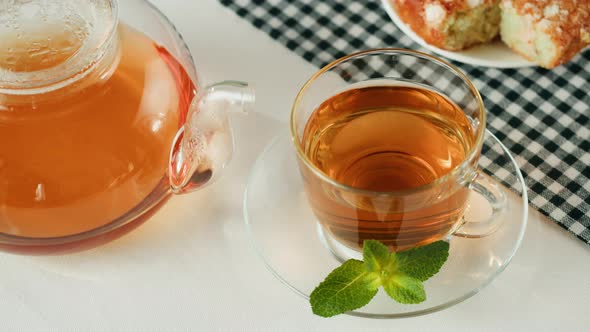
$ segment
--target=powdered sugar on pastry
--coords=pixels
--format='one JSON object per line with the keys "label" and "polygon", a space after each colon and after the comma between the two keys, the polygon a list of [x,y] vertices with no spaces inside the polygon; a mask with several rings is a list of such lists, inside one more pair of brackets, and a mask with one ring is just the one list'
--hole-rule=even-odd
{"label": "powdered sugar on pastry", "polygon": [[427,24],[435,27],[440,26],[446,17],[447,13],[445,9],[440,4],[436,3],[430,3],[425,5],[424,10],[425,19]]}
{"label": "powdered sugar on pastry", "polygon": [[474,8],[483,4],[485,2],[482,0],[467,0],[467,4],[470,8]]}

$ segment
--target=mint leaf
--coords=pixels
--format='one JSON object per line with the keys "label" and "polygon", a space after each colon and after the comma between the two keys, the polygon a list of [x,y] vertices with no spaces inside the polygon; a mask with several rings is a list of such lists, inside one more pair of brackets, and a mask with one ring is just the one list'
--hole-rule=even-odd
{"label": "mint leaf", "polygon": [[384,289],[388,295],[398,302],[404,304],[416,304],[426,300],[426,295],[421,281],[415,278],[402,274],[397,274],[387,279],[383,284]]}
{"label": "mint leaf", "polygon": [[329,317],[359,308],[370,302],[377,292],[380,285],[379,275],[375,273],[371,273],[366,270],[362,261],[350,259],[334,270],[327,277],[310,295],[310,301],[313,313],[323,317]]}
{"label": "mint leaf", "polygon": [[421,281],[425,281],[437,273],[446,261],[449,254],[449,243],[444,241],[438,241],[428,245],[419,247],[418,247],[397,253],[396,271],[417,279]]}
{"label": "mint leaf", "polygon": [[426,300],[426,294],[422,283],[438,272],[449,256],[449,243],[442,241],[400,252],[394,252],[390,253],[388,247],[378,241],[368,240],[363,243],[363,261],[350,259],[341,266],[332,271],[328,276],[310,295],[310,302],[314,313],[320,316],[329,317],[359,308],[367,304],[376,294],[381,285],[388,295],[396,301],[403,304],[416,304]]}
{"label": "mint leaf", "polygon": [[365,267],[368,272],[375,272],[380,273],[383,267],[387,265],[390,259],[390,252],[387,246],[378,241],[372,240],[365,240],[363,244],[363,256]]}

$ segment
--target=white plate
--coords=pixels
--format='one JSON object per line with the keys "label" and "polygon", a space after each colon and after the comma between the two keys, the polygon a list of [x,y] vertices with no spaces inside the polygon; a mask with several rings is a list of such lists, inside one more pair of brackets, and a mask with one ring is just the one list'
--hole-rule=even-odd
{"label": "white plate", "polygon": [[391,19],[397,26],[401,30],[413,40],[422,46],[437,54],[456,61],[468,64],[480,66],[500,68],[514,68],[535,66],[535,64],[525,59],[511,50],[503,43],[499,41],[480,45],[461,51],[449,51],[438,48],[428,44],[420,37],[407,25],[401,20],[392,4],[391,0],[382,0],[383,5]]}

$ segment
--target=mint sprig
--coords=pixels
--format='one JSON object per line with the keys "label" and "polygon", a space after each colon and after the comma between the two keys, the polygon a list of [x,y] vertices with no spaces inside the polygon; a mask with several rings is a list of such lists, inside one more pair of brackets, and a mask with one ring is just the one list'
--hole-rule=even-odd
{"label": "mint sprig", "polygon": [[363,242],[363,261],[350,259],[334,270],[313,291],[310,296],[310,301],[313,313],[323,317],[330,317],[362,307],[370,302],[377,293],[381,285],[387,294],[396,301],[403,304],[416,304],[426,300],[426,294],[422,283],[437,273],[448,258],[449,248],[449,243],[442,241],[400,252],[390,252],[387,246],[375,240],[368,240]]}

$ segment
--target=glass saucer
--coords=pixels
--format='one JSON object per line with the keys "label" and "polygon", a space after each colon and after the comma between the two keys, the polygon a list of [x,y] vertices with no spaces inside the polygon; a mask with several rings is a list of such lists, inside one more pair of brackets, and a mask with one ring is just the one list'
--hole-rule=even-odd
{"label": "glass saucer", "polygon": [[[274,139],[260,155],[248,180],[244,201],[244,212],[246,227],[255,249],[270,271],[287,286],[306,299],[316,286],[335,268],[340,265],[342,253],[334,252],[334,244],[324,236],[318,223],[308,204],[291,139],[287,134]],[[439,273],[424,283],[427,296],[426,302],[415,305],[404,305],[396,303],[381,290],[367,306],[347,314],[372,318],[395,318],[422,315],[447,308],[474,295],[499,275],[509,263],[520,245],[527,223],[528,202],[524,180],[514,160],[505,147],[491,133],[487,132],[480,163],[483,169],[491,169],[501,164],[503,169],[496,169],[495,174],[502,179],[502,183],[514,190],[505,190],[508,197],[506,210],[502,216],[503,220],[498,230],[491,235],[481,238],[450,237],[450,256]],[[474,194],[470,199],[467,213],[471,219],[484,216],[491,211],[486,200]]]}

